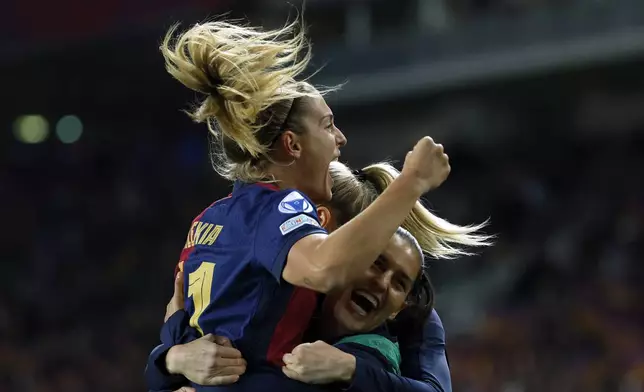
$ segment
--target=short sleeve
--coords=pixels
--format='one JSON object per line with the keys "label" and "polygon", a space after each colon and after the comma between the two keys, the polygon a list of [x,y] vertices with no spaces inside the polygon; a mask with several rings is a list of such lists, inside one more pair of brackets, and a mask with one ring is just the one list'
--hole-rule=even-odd
{"label": "short sleeve", "polygon": [[280,281],[288,254],[292,246],[301,239],[309,235],[317,233],[327,234],[325,230],[320,225],[315,206],[305,195],[295,190],[286,190],[272,193],[261,210],[254,237],[254,256],[258,263],[272,274],[276,280]]}

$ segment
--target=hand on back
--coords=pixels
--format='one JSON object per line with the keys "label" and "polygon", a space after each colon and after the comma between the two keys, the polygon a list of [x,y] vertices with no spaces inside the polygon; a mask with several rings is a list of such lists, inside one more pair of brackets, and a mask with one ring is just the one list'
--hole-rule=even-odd
{"label": "hand on back", "polygon": [[[181,374],[189,380],[199,385],[224,385],[236,382],[246,369],[246,362],[243,358],[241,352],[233,347],[231,343],[227,338],[209,334],[189,343],[173,346],[166,355],[166,368],[170,374]],[[184,309],[183,280],[183,273],[179,272],[175,280],[173,296],[167,306],[164,321],[168,320],[176,311]],[[174,392],[192,392],[191,387],[184,387]]]}

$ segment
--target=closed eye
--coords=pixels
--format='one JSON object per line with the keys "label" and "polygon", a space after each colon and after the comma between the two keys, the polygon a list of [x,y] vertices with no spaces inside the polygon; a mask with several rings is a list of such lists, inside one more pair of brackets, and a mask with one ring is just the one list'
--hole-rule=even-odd
{"label": "closed eye", "polygon": [[406,292],[409,288],[410,287],[410,283],[405,279],[404,278],[400,278],[396,280],[396,284],[398,285],[401,290]]}
{"label": "closed eye", "polygon": [[374,262],[373,266],[375,266],[378,270],[383,271],[386,269],[386,264],[385,260],[381,257],[380,257]]}

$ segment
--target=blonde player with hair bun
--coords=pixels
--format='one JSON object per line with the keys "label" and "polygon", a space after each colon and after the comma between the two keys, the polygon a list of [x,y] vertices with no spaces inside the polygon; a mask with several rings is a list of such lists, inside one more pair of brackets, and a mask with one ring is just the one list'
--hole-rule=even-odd
{"label": "blonde player with hair bun", "polygon": [[[435,215],[424,206],[420,200],[415,203],[410,213],[403,221],[401,227],[409,231],[417,240],[423,252],[435,259],[449,259],[472,254],[466,249],[472,247],[481,247],[491,245],[491,236],[481,234],[480,230],[486,226],[487,222],[471,225],[461,226],[453,224]],[[364,210],[400,176],[400,172],[388,162],[382,162],[371,164],[361,169],[353,171],[343,164],[336,162],[332,162],[330,168],[334,184],[333,198],[328,204],[335,210],[336,226],[341,225],[360,212]]]}
{"label": "blonde player with hair bun", "polygon": [[[239,180],[247,182],[281,181],[269,166],[275,163],[291,164],[294,160],[290,157],[275,157],[275,143],[285,130],[301,135],[306,125],[310,105],[325,112],[324,126],[330,129],[334,128],[332,114],[321,97],[336,88],[320,90],[305,81],[298,81],[294,79],[305,70],[311,58],[311,53],[303,29],[296,33],[297,23],[293,23],[277,30],[265,32],[249,27],[243,27],[227,22],[220,21],[196,25],[173,40],[178,26],[169,29],[161,46],[167,70],[173,77],[192,90],[205,94],[206,98],[188,114],[195,122],[206,123],[211,134],[215,136],[222,150],[214,162],[216,171],[225,178],[234,181]],[[338,130],[336,143],[341,147],[347,142]]]}
{"label": "blonde player with hair bun", "polygon": [[333,114],[323,98],[327,90],[318,90],[306,81],[297,80],[308,64],[311,54],[304,32],[296,21],[278,30],[266,31],[222,21],[194,25],[180,34],[173,26],[160,47],[168,72],[183,85],[206,96],[188,114],[197,122],[206,123],[221,148],[214,165],[221,176],[236,182],[232,195],[212,204],[193,221],[179,264],[185,280],[186,307],[191,325],[202,334],[214,334],[228,339],[236,349],[231,350],[231,366],[245,358],[249,367],[280,370],[283,355],[300,343],[317,303],[318,295],[344,287],[361,276],[383,250],[422,194],[439,186],[448,177],[450,166],[442,146],[428,137],[422,138],[407,156],[401,173],[365,210],[329,235],[321,226],[314,204],[328,202],[332,197],[331,163],[337,159],[347,139],[333,122]]}

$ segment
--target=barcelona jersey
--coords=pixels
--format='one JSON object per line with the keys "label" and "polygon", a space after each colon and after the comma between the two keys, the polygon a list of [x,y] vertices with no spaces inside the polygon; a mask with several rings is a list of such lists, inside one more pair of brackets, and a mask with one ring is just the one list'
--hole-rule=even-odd
{"label": "barcelona jersey", "polygon": [[181,259],[184,276],[185,307],[190,317],[190,325],[203,334],[210,333],[228,338],[247,360],[249,369],[269,363],[280,366],[283,354],[289,352],[302,341],[302,335],[309,323],[317,304],[318,294],[308,289],[294,286],[282,280],[281,276],[290,248],[303,237],[316,233],[327,233],[320,225],[314,204],[298,190],[281,190],[269,184],[248,184],[236,183],[231,195],[214,203],[199,215],[193,223]]}

